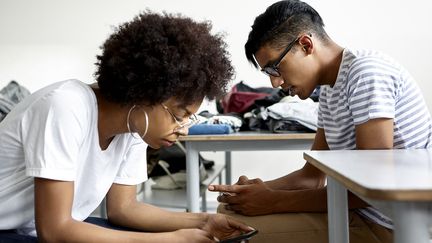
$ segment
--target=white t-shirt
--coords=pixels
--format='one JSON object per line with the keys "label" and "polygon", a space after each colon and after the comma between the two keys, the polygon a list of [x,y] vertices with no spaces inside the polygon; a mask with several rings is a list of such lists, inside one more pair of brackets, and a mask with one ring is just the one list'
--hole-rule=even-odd
{"label": "white t-shirt", "polygon": [[137,139],[127,133],[115,136],[107,149],[103,150],[99,147],[98,122],[98,108],[95,94],[89,86],[77,80],[68,80],[53,84],[36,92],[17,105],[0,124],[0,229],[18,229],[27,228],[26,232],[34,233],[34,177],[74,182],[74,196],[72,210],[72,218],[82,221],[87,218],[97,207],[103,199],[113,183],[129,185],[135,185],[147,180],[146,150],[147,146],[141,139]]}

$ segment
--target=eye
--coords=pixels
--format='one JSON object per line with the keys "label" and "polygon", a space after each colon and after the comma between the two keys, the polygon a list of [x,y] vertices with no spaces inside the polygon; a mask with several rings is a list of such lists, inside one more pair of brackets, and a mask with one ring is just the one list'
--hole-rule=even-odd
{"label": "eye", "polygon": [[183,118],[181,118],[177,115],[173,114],[173,116],[175,119],[176,120],[179,122],[182,122],[183,120]]}

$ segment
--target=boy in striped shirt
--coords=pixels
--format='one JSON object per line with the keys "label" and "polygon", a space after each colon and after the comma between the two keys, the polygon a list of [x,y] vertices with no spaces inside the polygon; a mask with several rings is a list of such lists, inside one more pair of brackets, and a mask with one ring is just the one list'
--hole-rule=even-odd
{"label": "boy in striped shirt", "polygon": [[[353,50],[339,46],[327,34],[324,29],[324,24],[319,14],[308,4],[295,0],[287,0],[274,3],[262,14],[256,18],[245,47],[247,59],[269,77],[273,87],[280,87],[290,95],[297,95],[303,99],[307,99],[317,86],[322,86],[319,101],[318,128],[312,150],[390,149],[414,149],[431,147],[432,139],[432,124],[431,117],[419,89],[410,75],[404,68],[387,56],[379,52],[364,50]],[[217,199],[227,205],[219,211],[235,215],[259,230],[261,234],[254,239],[269,242],[327,242],[327,236],[325,175],[307,162],[302,169],[275,180],[264,182],[259,179],[250,180],[243,175],[235,185],[210,185],[209,190],[226,192]],[[392,224],[390,219],[355,196],[349,194],[349,208],[354,209],[350,215],[350,242],[392,242]],[[240,214],[257,217],[241,217]]]}

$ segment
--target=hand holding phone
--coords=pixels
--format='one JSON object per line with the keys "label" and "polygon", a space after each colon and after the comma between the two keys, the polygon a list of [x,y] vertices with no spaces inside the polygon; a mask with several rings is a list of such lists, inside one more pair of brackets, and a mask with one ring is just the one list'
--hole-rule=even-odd
{"label": "hand holding phone", "polygon": [[225,239],[220,240],[219,243],[238,243],[242,241],[243,240],[248,240],[253,236],[257,234],[258,232],[257,230],[253,230],[246,233],[240,235]]}

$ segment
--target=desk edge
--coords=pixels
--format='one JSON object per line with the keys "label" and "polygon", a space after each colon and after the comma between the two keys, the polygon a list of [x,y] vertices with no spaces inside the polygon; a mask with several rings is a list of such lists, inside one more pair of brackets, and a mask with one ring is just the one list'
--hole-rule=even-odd
{"label": "desk edge", "polygon": [[368,188],[346,177],[334,170],[323,164],[314,158],[307,154],[307,152],[303,152],[303,158],[317,168],[323,172],[328,176],[330,176],[336,180],[349,190],[363,197],[375,200],[381,200],[388,201],[386,200],[397,201],[432,201],[432,193],[430,193],[430,190],[396,190],[376,189]]}

